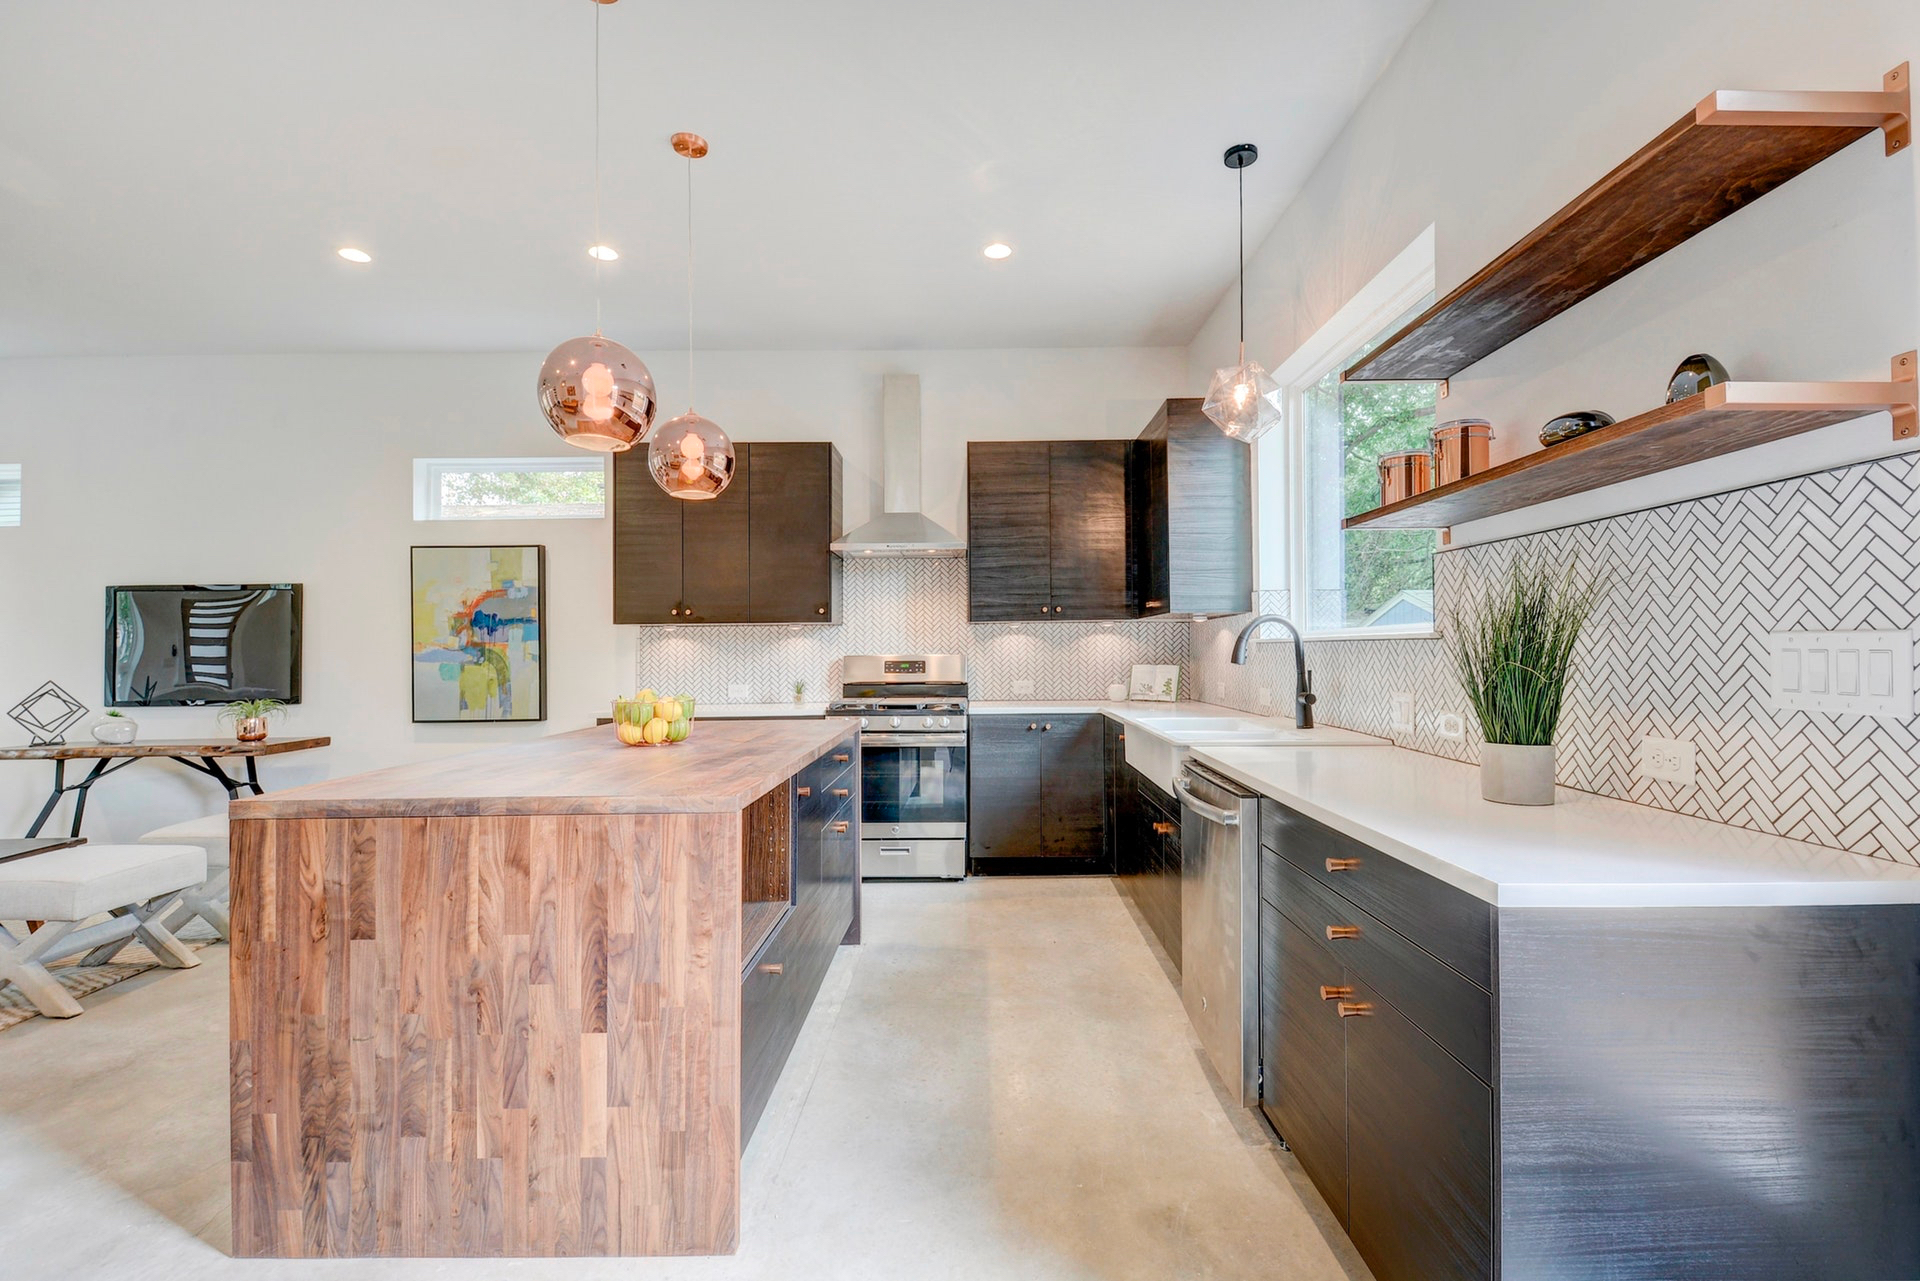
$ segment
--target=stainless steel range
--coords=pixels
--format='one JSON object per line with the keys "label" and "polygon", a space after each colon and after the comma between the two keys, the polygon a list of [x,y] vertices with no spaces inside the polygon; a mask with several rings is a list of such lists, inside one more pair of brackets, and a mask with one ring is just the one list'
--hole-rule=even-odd
{"label": "stainless steel range", "polygon": [[860,717],[862,830],[861,873],[863,879],[961,879],[966,874],[967,771],[967,687],[963,657],[947,655],[857,655],[844,659],[842,696],[828,705],[828,716]]}

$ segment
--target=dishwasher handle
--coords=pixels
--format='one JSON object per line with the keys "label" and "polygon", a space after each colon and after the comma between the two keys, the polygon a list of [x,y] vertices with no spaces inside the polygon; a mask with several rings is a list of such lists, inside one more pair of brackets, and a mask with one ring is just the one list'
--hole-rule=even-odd
{"label": "dishwasher handle", "polygon": [[1235,811],[1217,807],[1199,798],[1187,784],[1185,776],[1174,779],[1174,787],[1185,805],[1203,818],[1218,825],[1230,827],[1238,826],[1240,822],[1239,814]]}

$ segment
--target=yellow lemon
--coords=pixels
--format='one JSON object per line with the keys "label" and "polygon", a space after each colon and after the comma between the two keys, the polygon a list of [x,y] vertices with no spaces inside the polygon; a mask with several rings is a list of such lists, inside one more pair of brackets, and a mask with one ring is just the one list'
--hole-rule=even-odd
{"label": "yellow lemon", "polygon": [[665,742],[670,728],[668,722],[656,716],[647,722],[642,731],[645,743],[656,745]]}

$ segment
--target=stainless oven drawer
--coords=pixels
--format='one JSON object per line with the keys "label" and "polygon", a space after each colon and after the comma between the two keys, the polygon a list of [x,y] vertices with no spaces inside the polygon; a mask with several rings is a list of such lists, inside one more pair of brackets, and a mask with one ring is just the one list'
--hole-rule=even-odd
{"label": "stainless oven drawer", "polygon": [[966,869],[966,840],[962,839],[908,840],[863,839],[861,843],[861,879],[964,878]]}

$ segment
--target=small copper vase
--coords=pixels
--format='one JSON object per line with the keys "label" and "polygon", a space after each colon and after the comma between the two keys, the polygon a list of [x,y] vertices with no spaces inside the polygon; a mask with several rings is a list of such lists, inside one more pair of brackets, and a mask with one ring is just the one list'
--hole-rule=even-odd
{"label": "small copper vase", "polygon": [[246,743],[262,742],[268,738],[268,718],[263,716],[238,718],[234,721],[236,738],[239,742]]}

